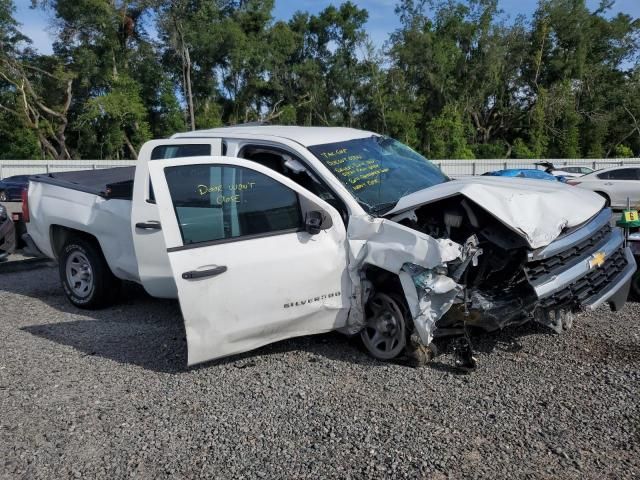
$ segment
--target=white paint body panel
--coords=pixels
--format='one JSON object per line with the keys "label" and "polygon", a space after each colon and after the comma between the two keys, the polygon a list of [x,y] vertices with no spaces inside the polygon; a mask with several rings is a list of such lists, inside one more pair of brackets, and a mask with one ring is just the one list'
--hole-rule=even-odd
{"label": "white paint body panel", "polygon": [[531,248],[535,249],[547,245],[557,238],[564,228],[580,225],[596,215],[603,208],[604,200],[597,195],[565,184],[531,179],[488,177],[483,176],[455,180],[431,187],[402,197],[393,210],[386,215],[389,216],[445,198],[461,194],[476,203],[494,216],[505,225],[526,239]]}
{"label": "white paint body panel", "polygon": [[207,138],[209,139],[171,140],[156,140],[145,143],[139,154],[140,161],[136,167],[133,196],[134,200],[131,215],[131,221],[128,227],[133,239],[139,272],[140,282],[150,295],[161,298],[177,298],[177,292],[166,251],[162,230],[144,230],[135,228],[137,223],[154,222],[159,222],[158,208],[156,204],[149,201],[150,182],[148,164],[155,162],[150,160],[155,147],[188,144],[209,144],[212,148],[212,155],[221,155],[221,140],[217,138]]}
{"label": "white paint body panel", "polygon": [[[350,304],[351,284],[347,269],[346,231],[338,212],[330,206],[284,176],[250,161],[223,157],[201,157],[186,159],[153,161],[150,165],[151,178],[154,185],[163,235],[169,252],[168,256],[176,283],[187,336],[189,365],[253,349],[286,338],[325,332],[344,327]],[[332,226],[316,235],[301,231],[248,239],[239,238],[225,243],[190,246],[184,249],[178,224],[163,170],[168,166],[181,165],[186,163],[209,164],[221,163],[252,169],[270,177],[297,192],[299,196],[307,198],[331,216]],[[220,275],[196,279],[186,279],[181,276],[185,272],[211,269],[217,266],[225,266],[228,270]]]}
{"label": "white paint body panel", "polygon": [[29,182],[29,204],[31,221],[27,225],[27,229],[38,248],[50,258],[57,258],[51,243],[51,226],[56,225],[89,233],[97,238],[108,264],[115,275],[122,279],[136,282],[140,281],[138,266],[131,233],[131,214],[132,202],[128,200],[106,200],[96,195],[40,182]]}
{"label": "white paint body panel", "polygon": [[240,126],[224,127],[198,131],[181,133],[174,135],[172,139],[182,139],[204,137],[219,137],[232,138],[238,136],[250,136],[256,138],[262,136],[280,139],[286,139],[306,147],[322,144],[344,141],[380,135],[373,132],[368,131],[342,127],[312,127],[290,126],[275,126],[265,125],[263,126]]}

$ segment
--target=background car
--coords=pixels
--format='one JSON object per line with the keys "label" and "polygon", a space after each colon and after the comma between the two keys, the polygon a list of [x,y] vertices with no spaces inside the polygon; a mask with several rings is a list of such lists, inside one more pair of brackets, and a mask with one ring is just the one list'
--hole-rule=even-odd
{"label": "background car", "polygon": [[555,167],[553,163],[549,162],[536,162],[535,165],[543,167],[545,172],[558,177],[562,177],[566,179],[573,178],[577,178],[582,176],[593,172],[594,170],[588,167],[582,166],[563,166],[560,168]]}
{"label": "background car", "polygon": [[484,173],[483,176],[498,176],[509,177],[528,178],[552,181],[564,181],[564,178],[555,176],[545,172],[541,170],[533,169],[505,169],[496,171]]}
{"label": "background car", "polygon": [[561,175],[566,177],[573,176],[581,176],[589,174],[594,172],[595,170],[589,167],[581,166],[564,166],[560,169],[554,171],[554,175],[557,173]]}
{"label": "background car", "polygon": [[23,190],[28,187],[29,180],[29,175],[18,175],[5,178],[0,181],[0,202],[13,201],[21,201],[21,195]]}
{"label": "background car", "polygon": [[0,204],[0,261],[4,261],[10,253],[14,252],[16,241],[14,225],[10,216],[7,211],[6,207]]}
{"label": "background car", "polygon": [[627,199],[630,199],[632,207],[640,205],[640,167],[626,167],[614,167],[596,171],[590,174],[582,176],[578,178],[568,180],[568,184],[594,191],[604,197],[608,205],[614,208],[625,208],[627,205]]}

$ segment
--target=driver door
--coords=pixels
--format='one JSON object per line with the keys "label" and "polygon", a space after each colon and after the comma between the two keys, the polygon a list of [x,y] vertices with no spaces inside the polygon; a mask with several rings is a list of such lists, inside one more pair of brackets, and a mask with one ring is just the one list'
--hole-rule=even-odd
{"label": "driver door", "polygon": [[[351,285],[347,271],[346,231],[339,213],[328,204],[277,172],[250,161],[234,158],[214,156],[150,161],[149,168],[172,273],[176,283],[187,336],[189,365],[249,350],[286,338],[329,331],[344,326],[349,308]],[[317,218],[319,229],[305,228],[305,218]]]}

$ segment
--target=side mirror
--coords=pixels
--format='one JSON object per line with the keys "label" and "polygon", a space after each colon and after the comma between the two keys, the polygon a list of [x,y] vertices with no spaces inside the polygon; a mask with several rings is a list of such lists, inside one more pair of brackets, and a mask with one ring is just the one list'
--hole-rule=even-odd
{"label": "side mirror", "polygon": [[320,233],[323,221],[323,213],[320,211],[309,211],[305,217],[305,231],[310,234],[313,235]]}

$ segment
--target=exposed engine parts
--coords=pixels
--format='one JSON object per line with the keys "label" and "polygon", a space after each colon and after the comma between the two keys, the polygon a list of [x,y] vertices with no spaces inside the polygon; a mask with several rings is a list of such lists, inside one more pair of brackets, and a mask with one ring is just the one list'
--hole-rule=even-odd
{"label": "exposed engine parts", "polygon": [[[616,242],[615,234],[607,220],[611,212],[603,211],[584,228],[572,229],[548,246],[533,252],[521,235],[507,227],[485,210],[466,198],[455,196],[398,215],[393,220],[434,237],[451,240],[463,246],[458,260],[447,263],[445,273],[443,267],[428,269],[406,264],[402,270],[409,272],[417,289],[421,310],[433,312],[433,293],[446,294],[443,308],[439,302],[441,316],[431,314],[423,325],[430,335],[421,339],[425,345],[435,336],[464,335],[455,343],[454,350],[458,363],[471,365],[471,343],[467,333],[468,328],[475,327],[491,331],[533,320],[559,333],[572,327],[575,312],[582,308],[582,302],[590,298],[598,289],[598,282],[609,280],[606,271],[592,268],[592,272],[582,272],[582,280],[572,284],[553,286],[559,275],[565,275],[571,282],[571,267],[591,257],[600,244]],[[614,275],[626,268],[624,252],[621,245],[608,263],[612,268]],[[590,261],[589,265],[604,264],[606,255],[598,253],[598,262]],[[444,287],[448,280],[452,284]],[[584,292],[581,296],[574,293]]]}

